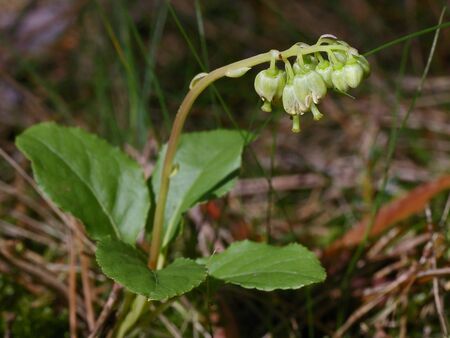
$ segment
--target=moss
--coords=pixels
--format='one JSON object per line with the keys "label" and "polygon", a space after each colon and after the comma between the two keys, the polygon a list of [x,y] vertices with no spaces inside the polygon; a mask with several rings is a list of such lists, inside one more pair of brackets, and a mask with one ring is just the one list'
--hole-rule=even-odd
{"label": "moss", "polygon": [[16,284],[13,280],[5,276],[0,276],[0,311],[1,315],[0,322],[0,336],[4,336],[7,329],[11,336],[16,338],[27,337],[41,338],[64,337],[69,337],[68,328],[68,318],[66,310],[58,311],[51,307],[49,300],[42,301],[29,293],[21,286]]}

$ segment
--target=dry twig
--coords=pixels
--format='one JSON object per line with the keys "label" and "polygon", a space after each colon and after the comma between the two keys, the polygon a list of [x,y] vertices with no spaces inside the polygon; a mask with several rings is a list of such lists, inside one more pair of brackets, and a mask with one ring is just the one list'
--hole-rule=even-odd
{"label": "dry twig", "polygon": [[108,298],[103,307],[102,311],[99,316],[95,325],[88,338],[94,338],[98,336],[102,329],[108,318],[112,312],[119,298],[120,291],[122,290],[122,286],[118,284],[114,284]]}
{"label": "dry twig", "polygon": [[76,292],[76,252],[75,243],[72,232],[69,232],[67,238],[67,242],[69,254],[69,265],[70,267],[68,277],[68,281],[69,289],[68,287],[69,310],[69,314],[70,334],[71,338],[77,338],[77,326],[76,309],[77,305]]}

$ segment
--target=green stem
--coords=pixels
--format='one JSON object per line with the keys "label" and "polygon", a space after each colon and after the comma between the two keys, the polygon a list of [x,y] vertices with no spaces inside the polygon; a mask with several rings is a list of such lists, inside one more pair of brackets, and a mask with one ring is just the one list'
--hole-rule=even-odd
{"label": "green stem", "polygon": [[286,75],[287,77],[287,82],[288,84],[292,84],[294,77],[294,72],[292,67],[288,59],[284,59]]}
{"label": "green stem", "polygon": [[300,53],[297,57],[296,61],[303,69],[304,63],[303,54]]}
{"label": "green stem", "polygon": [[329,60],[332,64],[336,65],[341,63],[337,60],[337,59],[333,52],[331,51],[327,52]]}
{"label": "green stem", "polygon": [[331,50],[346,50],[347,47],[340,45],[334,45],[320,46],[314,45],[306,47],[301,47],[297,44],[284,51],[280,52],[274,50],[264,53],[224,66],[213,71],[197,82],[184,98],[176,115],[170,136],[165,157],[161,175],[161,183],[155,212],[150,253],[148,263],[150,269],[157,269],[158,258],[161,248],[161,244],[164,222],[164,216],[170,180],[170,174],[172,170],[173,161],[183,126],[193,104],[197,98],[210,84],[232,72],[247,67],[252,67],[260,64],[269,62],[273,59],[284,60],[290,57],[309,54],[319,52],[328,52]]}
{"label": "green stem", "polygon": [[316,58],[319,60],[319,63],[324,62],[324,60],[321,54],[322,53],[316,52],[318,53],[315,53]]}
{"label": "green stem", "polygon": [[[270,61],[270,65],[269,68],[272,74],[275,75],[276,75],[277,68],[276,66],[276,62],[277,58],[276,57],[272,57]],[[277,55],[276,54],[276,51],[274,51],[273,56]]]}

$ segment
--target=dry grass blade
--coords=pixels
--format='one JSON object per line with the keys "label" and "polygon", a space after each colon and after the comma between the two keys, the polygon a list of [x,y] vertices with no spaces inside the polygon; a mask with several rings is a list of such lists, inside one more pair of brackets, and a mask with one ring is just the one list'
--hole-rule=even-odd
{"label": "dry grass blade", "polygon": [[[399,288],[407,282],[410,286],[414,282],[416,278],[417,270],[414,266],[409,271],[401,275],[397,279],[390,283],[379,288],[380,290],[378,293],[377,297],[365,304],[358,308],[334,334],[332,338],[338,338],[342,337],[348,329],[377,305],[381,302],[387,298],[385,296]],[[407,289],[409,290],[409,286]]]}
{"label": "dry grass blade", "polygon": [[86,309],[86,315],[88,327],[91,332],[94,328],[95,324],[95,315],[93,307],[93,295],[91,283],[89,278],[90,264],[90,260],[88,256],[83,252],[83,245],[79,236],[76,236],[79,257],[81,269],[81,276],[85,307]]}
{"label": "dry grass blade", "polygon": [[[405,219],[425,209],[429,200],[439,193],[450,188],[450,176],[444,176],[432,182],[424,184],[410,191],[407,195],[396,200],[382,207],[377,215],[370,233],[368,237],[373,237],[380,234],[396,223]],[[348,232],[341,238],[334,242],[326,251],[325,255],[332,255],[340,249],[354,247],[360,243],[364,236],[369,220],[365,219]]]}
{"label": "dry grass blade", "polygon": [[113,286],[107,300],[103,306],[102,312],[100,314],[95,324],[94,328],[91,332],[88,338],[93,338],[98,337],[109,316],[110,316],[113,310],[119,299],[120,292],[123,287],[117,284],[113,284]]}
{"label": "dry grass blade", "polygon": [[271,183],[270,185],[266,178],[244,179],[239,180],[231,192],[229,196],[240,196],[255,195],[265,193],[272,189],[280,191],[298,190],[308,188],[314,188],[323,187],[325,184],[325,180],[322,176],[315,174],[308,174],[304,175],[296,175],[276,176],[271,178]]}
{"label": "dry grass blade", "polygon": [[71,338],[77,338],[77,326],[76,309],[77,305],[76,288],[76,251],[75,242],[72,233],[69,232],[67,238],[67,242],[69,254],[69,265],[68,284],[69,314],[70,334]]}
{"label": "dry grass blade", "polygon": [[[4,158],[7,162],[9,164],[15,169],[18,174],[26,180],[30,185],[43,199],[55,213],[63,222],[65,224],[73,231],[77,231],[77,229],[73,227],[73,225],[70,221],[69,217],[53,204],[53,202],[46,197],[42,192],[34,181],[20,166],[16,161],[12,158],[0,147],[0,156]],[[91,241],[87,237],[83,235],[83,241],[91,251],[95,251],[95,247]]]}

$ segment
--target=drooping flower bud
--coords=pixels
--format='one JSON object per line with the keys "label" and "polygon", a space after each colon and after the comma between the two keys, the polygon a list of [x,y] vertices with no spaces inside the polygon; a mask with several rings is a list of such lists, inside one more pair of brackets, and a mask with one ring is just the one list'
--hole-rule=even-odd
{"label": "drooping flower bud", "polygon": [[318,103],[320,99],[326,95],[327,89],[326,85],[321,76],[315,71],[311,71],[307,70],[305,73],[301,74],[302,73],[296,74],[293,81],[297,96],[305,105],[309,109],[311,102]]}
{"label": "drooping flower bud", "polygon": [[327,87],[328,88],[334,87],[333,86],[333,85],[331,77],[333,70],[332,66],[330,65],[329,61],[325,60],[318,64],[315,71],[321,76]]}
{"label": "drooping flower bud", "polygon": [[305,67],[301,67],[299,63],[297,62],[295,62],[292,67],[293,69],[294,74],[304,74],[307,70],[307,68]]}
{"label": "drooping flower bud", "polygon": [[343,69],[344,75],[345,75],[345,79],[349,87],[354,88],[356,88],[361,82],[363,78],[364,72],[362,67],[357,61],[355,58],[351,57],[352,58],[349,58]]}
{"label": "drooping flower bud", "polygon": [[345,75],[344,69],[344,65],[340,63],[333,65],[332,79],[333,87],[337,90],[342,92],[346,92],[348,90],[348,86]]}
{"label": "drooping flower bud", "polygon": [[347,54],[347,53],[341,50],[337,50],[333,52],[333,53],[335,57],[340,63],[345,64],[347,60],[348,55]]}
{"label": "drooping flower bud", "polygon": [[309,86],[309,88],[311,92],[313,102],[317,104],[321,98],[322,99],[325,96],[327,92],[327,88],[325,83],[321,76],[315,71],[311,71],[311,72],[307,74]]}
{"label": "drooping flower bud", "polygon": [[254,87],[257,93],[261,98],[264,102],[261,108],[263,111],[270,112],[272,109],[271,104],[274,100],[278,100],[281,98],[286,81],[286,77],[285,72],[275,67],[260,71],[255,78]]}
{"label": "drooping flower bud", "polygon": [[369,76],[371,71],[369,62],[368,61],[363,55],[357,55],[353,56],[355,57],[358,63],[362,68],[364,72],[364,77],[368,77]]}
{"label": "drooping flower bud", "polygon": [[299,100],[295,89],[293,84],[286,84],[284,88],[282,97],[283,107],[286,113],[293,116],[303,114],[308,110],[308,108],[303,101]]}

